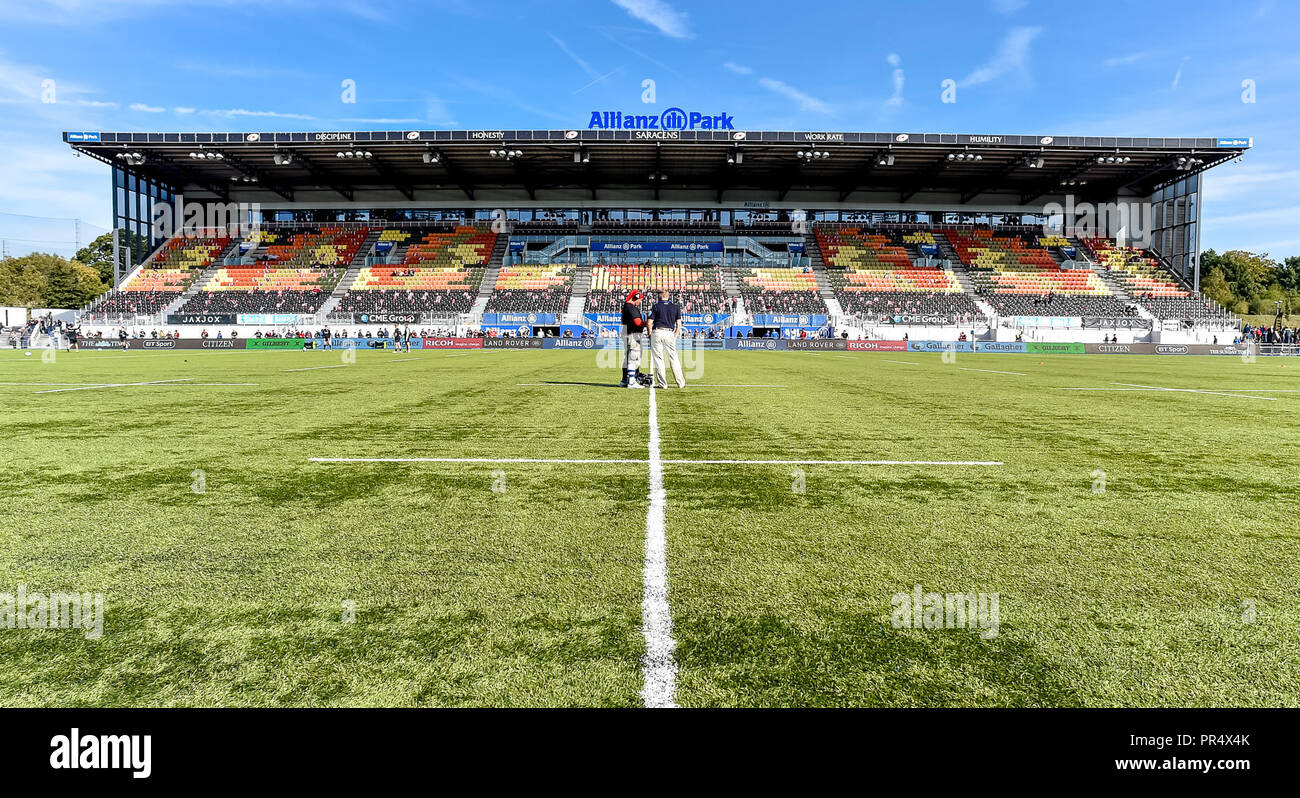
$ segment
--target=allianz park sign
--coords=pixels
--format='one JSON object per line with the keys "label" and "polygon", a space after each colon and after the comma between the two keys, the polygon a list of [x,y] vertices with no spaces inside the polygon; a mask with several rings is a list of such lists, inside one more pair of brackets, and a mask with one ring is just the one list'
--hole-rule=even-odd
{"label": "allianz park sign", "polygon": [[587,129],[614,130],[638,130],[665,131],[702,130],[734,130],[734,116],[724,113],[716,115],[706,115],[695,111],[687,112],[677,107],[671,107],[659,114],[636,114],[619,111],[592,111]]}

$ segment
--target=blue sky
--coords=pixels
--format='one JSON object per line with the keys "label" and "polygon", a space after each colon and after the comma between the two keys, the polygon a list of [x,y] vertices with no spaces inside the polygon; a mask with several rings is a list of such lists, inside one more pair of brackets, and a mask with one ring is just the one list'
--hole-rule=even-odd
{"label": "blue sky", "polygon": [[[287,130],[584,127],[592,110],[640,106],[644,79],[654,79],[658,104],[733,114],[738,128],[1065,135],[1254,136],[1256,146],[1243,162],[1218,168],[1207,177],[1202,241],[1205,248],[1263,250],[1277,257],[1300,254],[1300,51],[1300,4],[1283,0],[1064,3],[1045,0],[976,0],[895,4],[832,0],[814,4],[752,1],[741,5],[677,0],[534,0],[391,2],[387,0],[187,0],[0,0],[0,233],[11,253],[32,249],[70,251],[71,222],[31,219],[20,214],[84,220],[83,236],[109,226],[108,168],[72,154],[59,140],[61,130]],[[941,103],[941,83],[957,81],[957,102]],[[355,81],[355,103],[343,103],[344,80]],[[1246,80],[1253,81],[1256,102],[1242,102]]]}

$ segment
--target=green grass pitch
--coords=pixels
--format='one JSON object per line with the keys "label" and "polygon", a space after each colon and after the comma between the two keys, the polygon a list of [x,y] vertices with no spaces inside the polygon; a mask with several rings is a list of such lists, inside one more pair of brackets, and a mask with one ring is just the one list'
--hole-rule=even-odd
{"label": "green grass pitch", "polygon": [[[0,629],[0,706],[381,705],[640,706],[642,682],[642,600],[648,496],[649,391],[615,390],[617,375],[586,352],[357,352],[354,365],[331,352],[64,352],[53,361],[0,352],[0,414],[5,465],[0,503],[0,590],[103,593],[104,635],[88,640],[78,629]],[[704,353],[690,391],[655,391],[663,464],[668,575],[679,706],[1295,706],[1300,703],[1300,367],[1295,360],[1140,356],[935,355],[908,353]],[[993,637],[967,629],[895,628],[890,597],[918,585],[926,591],[999,594],[999,628]],[[1003,466],[708,464],[672,460],[1001,460]],[[415,457],[634,460],[629,463],[323,463],[310,459]]]}

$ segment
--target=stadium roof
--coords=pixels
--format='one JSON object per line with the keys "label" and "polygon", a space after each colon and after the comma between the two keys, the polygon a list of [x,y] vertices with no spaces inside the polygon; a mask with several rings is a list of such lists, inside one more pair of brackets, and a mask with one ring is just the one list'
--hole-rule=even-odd
{"label": "stadium roof", "polygon": [[753,199],[831,204],[860,202],[1031,205],[1068,193],[1090,201],[1142,196],[1237,157],[1253,144],[1250,138],[1153,138],[895,133],[764,132],[692,130],[441,130],[226,133],[154,133],[64,132],[64,140],[76,151],[170,186],[195,199],[209,198],[278,205],[289,203],[327,206],[361,203],[557,203],[661,201],[725,203]]}

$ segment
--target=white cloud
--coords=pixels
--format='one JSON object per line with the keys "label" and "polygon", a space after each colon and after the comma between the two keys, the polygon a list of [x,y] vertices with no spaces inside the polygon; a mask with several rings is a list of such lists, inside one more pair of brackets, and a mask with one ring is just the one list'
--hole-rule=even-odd
{"label": "white cloud", "polygon": [[177,107],[173,110],[179,114],[191,114],[195,112],[195,108],[191,107]]}
{"label": "white cloud", "polygon": [[830,107],[821,100],[811,96],[783,82],[767,77],[763,77],[758,81],[760,86],[790,99],[799,104],[800,110],[809,111],[815,111],[821,113],[830,113]]}
{"label": "white cloud", "polygon": [[1300,184],[1300,170],[1290,170],[1257,165],[1242,165],[1220,174],[1221,170],[1217,169],[1203,177],[1202,197],[1206,201],[1223,200],[1254,196],[1260,192],[1273,192]]}
{"label": "white cloud", "polygon": [[1185,56],[1180,60],[1179,65],[1171,85],[1171,90],[1177,90],[1179,86],[1183,72],[1183,67],[1189,59],[1189,56]]}
{"label": "white cloud", "polygon": [[205,114],[228,117],[256,117],[310,120],[315,119],[315,117],[303,114],[256,110],[237,108],[235,109],[208,109],[201,112]]}
{"label": "white cloud", "polygon": [[899,55],[895,53],[890,53],[887,57],[887,62],[894,67],[892,74],[893,92],[892,96],[886,100],[885,105],[888,107],[896,107],[901,106],[903,102],[904,72],[901,66],[901,59]]}
{"label": "white cloud", "polygon": [[142,103],[134,103],[129,105],[129,109],[135,111],[149,113],[161,113],[165,111],[166,107],[152,106]]}
{"label": "white cloud", "polygon": [[963,88],[985,84],[1007,75],[1017,75],[1028,80],[1028,62],[1031,45],[1042,31],[1042,27],[1017,27],[1010,30],[1003,39],[996,54],[989,61],[977,68],[957,84]]}
{"label": "white cloud", "polygon": [[689,38],[693,36],[686,14],[675,9],[663,0],[611,0],[614,4],[623,9],[635,18],[648,23],[656,28],[663,34],[673,38]]}
{"label": "white cloud", "polygon": [[547,35],[561,50],[565,54],[573,61],[587,74],[588,78],[594,79],[598,77],[599,73],[588,63],[571,50],[563,41],[553,34],[548,32]]}
{"label": "white cloud", "polygon": [[747,66],[741,65],[727,60],[723,65],[724,68],[734,73],[742,75],[750,75],[753,73],[753,69]]}
{"label": "white cloud", "polygon": [[121,105],[116,102],[76,99],[75,104],[86,107],[112,109],[118,109]]}
{"label": "white cloud", "polygon": [[1112,57],[1106,59],[1102,62],[1104,66],[1109,67],[1127,66],[1149,58],[1155,54],[1151,51],[1138,51],[1119,56]]}

